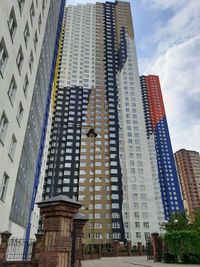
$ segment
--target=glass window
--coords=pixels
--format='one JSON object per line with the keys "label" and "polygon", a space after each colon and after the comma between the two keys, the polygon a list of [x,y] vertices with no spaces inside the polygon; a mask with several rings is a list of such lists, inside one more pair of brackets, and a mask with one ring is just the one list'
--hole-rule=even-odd
{"label": "glass window", "polygon": [[34,3],[32,2],[30,10],[30,15],[31,23],[33,26],[33,21],[35,14]]}
{"label": "glass window", "polygon": [[4,112],[3,112],[1,117],[0,124],[0,140],[3,142],[5,139],[7,129],[8,125],[8,120]]}
{"label": "glass window", "polygon": [[41,13],[38,18],[38,29],[39,33],[40,33],[42,21],[41,17]]}
{"label": "glass window", "polygon": [[29,59],[29,68],[31,73],[32,73],[33,63],[34,63],[33,52],[31,51]]}
{"label": "glass window", "polygon": [[8,58],[8,54],[5,43],[4,38],[2,38],[0,44],[0,73],[3,78],[3,74],[7,63]]}
{"label": "glass window", "polygon": [[14,135],[13,134],[11,141],[9,151],[8,153],[11,159],[13,160],[16,148],[17,142],[17,141]]}
{"label": "glass window", "polygon": [[149,228],[149,222],[143,222],[143,227],[145,228]]}
{"label": "glass window", "polygon": [[141,233],[140,232],[136,232],[136,238],[141,238]]}
{"label": "glass window", "polygon": [[7,190],[9,181],[9,176],[5,173],[4,172],[2,183],[0,190],[0,199],[1,201],[5,201],[6,195]]}
{"label": "glass window", "polygon": [[25,0],[18,0],[18,3],[21,16],[22,14],[23,9],[25,2]]}
{"label": "glass window", "polygon": [[20,74],[21,74],[21,70],[24,59],[23,52],[22,51],[22,47],[20,46],[16,60],[17,66]]}
{"label": "glass window", "polygon": [[11,80],[8,92],[8,96],[10,101],[12,105],[14,104],[14,100],[16,95],[17,87],[16,82],[14,76],[14,74],[11,79]]}
{"label": "glass window", "polygon": [[16,17],[15,14],[14,7],[12,7],[9,17],[8,22],[8,26],[10,34],[12,40],[13,42],[14,35],[16,31],[17,25]]}
{"label": "glass window", "polygon": [[29,84],[28,76],[26,73],[23,86],[23,89],[25,97],[27,97],[27,95]]}
{"label": "glass window", "polygon": [[26,47],[27,47],[28,41],[30,36],[29,25],[28,27],[28,22],[27,22],[23,33],[24,37],[24,39]]}
{"label": "glass window", "polygon": [[20,126],[21,124],[21,123],[23,115],[24,110],[22,105],[21,102],[20,102],[17,114],[17,117],[16,118],[19,124]]}

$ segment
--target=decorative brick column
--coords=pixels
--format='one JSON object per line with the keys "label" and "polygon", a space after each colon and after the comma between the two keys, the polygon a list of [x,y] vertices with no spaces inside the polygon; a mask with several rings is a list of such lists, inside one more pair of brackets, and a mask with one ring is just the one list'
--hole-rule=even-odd
{"label": "decorative brick column", "polygon": [[153,253],[154,257],[154,262],[159,262],[161,261],[160,256],[160,252],[159,254],[160,249],[159,246],[160,244],[158,236],[159,238],[159,234],[157,233],[153,233],[151,234],[152,238]]}
{"label": "decorative brick column", "polygon": [[82,232],[86,222],[87,222],[88,219],[84,216],[79,214],[76,214],[74,218],[73,224],[75,228],[76,235],[75,250],[75,262],[74,267],[81,267],[82,251]]}
{"label": "decorative brick column", "polygon": [[119,242],[120,241],[116,240],[113,242],[114,256],[114,257],[118,257],[119,255]]}
{"label": "decorative brick column", "polygon": [[131,256],[132,255],[131,250],[132,247],[131,242],[129,239],[127,242],[127,246],[128,256]]}
{"label": "decorative brick column", "polygon": [[93,253],[94,249],[93,244],[89,244],[90,258],[91,259],[93,259]]}
{"label": "decorative brick column", "polygon": [[1,236],[2,241],[1,239],[0,251],[0,263],[2,263],[6,261],[6,256],[8,245],[9,240],[12,234],[8,231],[4,231],[6,232],[3,232],[0,234]]}
{"label": "decorative brick column", "polygon": [[40,252],[42,251],[44,242],[44,233],[41,231],[35,234],[36,240],[33,247],[32,256],[32,261],[34,262],[38,262],[39,260]]}
{"label": "decorative brick column", "polygon": [[66,196],[60,195],[38,203],[40,210],[41,215],[43,219],[44,242],[40,254],[39,259],[39,263],[38,267],[69,267],[71,260],[72,240],[73,218],[78,211],[81,206],[81,204],[72,200]]}
{"label": "decorative brick column", "polygon": [[103,245],[99,244],[98,245],[98,250],[99,260],[101,258],[102,254],[102,247],[101,246]]}
{"label": "decorative brick column", "polygon": [[141,242],[137,242],[138,255],[141,256],[142,256],[142,243]]}
{"label": "decorative brick column", "polygon": [[82,254],[81,257],[82,255],[81,259],[84,260],[84,245],[83,243],[81,247],[83,248],[81,248],[82,252]]}

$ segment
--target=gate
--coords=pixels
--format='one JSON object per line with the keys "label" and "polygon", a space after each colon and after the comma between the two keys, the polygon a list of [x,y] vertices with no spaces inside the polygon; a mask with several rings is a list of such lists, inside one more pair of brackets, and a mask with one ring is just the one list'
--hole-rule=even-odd
{"label": "gate", "polygon": [[75,267],[75,261],[76,247],[76,229],[74,225],[73,224],[72,237],[72,244],[71,259],[71,267]]}
{"label": "gate", "polygon": [[147,260],[154,260],[153,248],[152,243],[150,235],[149,237],[146,237],[146,246]]}

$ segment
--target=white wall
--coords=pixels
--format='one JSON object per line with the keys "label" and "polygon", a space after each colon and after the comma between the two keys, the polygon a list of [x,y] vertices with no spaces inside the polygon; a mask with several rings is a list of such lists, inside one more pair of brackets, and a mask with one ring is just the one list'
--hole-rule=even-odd
{"label": "white wall", "polygon": [[[11,0],[13,1],[1,1],[0,16],[0,23],[1,27],[0,36],[0,42],[3,36],[8,53],[8,59],[3,76],[3,79],[0,75],[0,119],[4,110],[9,122],[4,142],[0,142],[0,187],[2,186],[2,182],[4,171],[9,177],[9,181],[6,194],[4,201],[0,201],[0,232],[7,230],[11,231],[14,236],[22,237],[24,234],[24,229],[9,221],[9,217],[15,185],[18,168],[24,139],[33,91],[37,70],[44,33],[50,0],[45,0],[44,16],[42,10],[42,1],[38,1],[38,6],[36,6],[36,1],[34,1],[35,13],[33,24],[31,24],[30,15],[30,8],[33,1],[25,1],[25,2],[21,16],[17,1]],[[7,23],[12,6],[14,8],[17,24],[16,31],[12,42]],[[14,100],[13,107],[11,104],[7,94],[13,73],[15,78],[17,86],[16,96]],[[16,136],[17,144],[13,160],[13,162],[8,155],[11,139],[13,134]],[[20,75],[17,67],[16,60],[20,45],[21,45],[24,57],[22,68]],[[24,110],[21,125],[18,124],[16,117],[20,101],[22,104]],[[23,33],[27,20],[29,25],[30,35],[27,47],[26,47]],[[28,75],[29,85],[27,96],[26,98],[24,94],[23,89],[24,79],[27,72]],[[29,65],[29,59],[31,51],[33,52],[34,62],[32,72],[30,72]],[[38,41],[36,50],[35,50],[33,40],[36,29],[37,31]],[[38,19],[41,12],[42,23],[40,33],[38,29]]]}

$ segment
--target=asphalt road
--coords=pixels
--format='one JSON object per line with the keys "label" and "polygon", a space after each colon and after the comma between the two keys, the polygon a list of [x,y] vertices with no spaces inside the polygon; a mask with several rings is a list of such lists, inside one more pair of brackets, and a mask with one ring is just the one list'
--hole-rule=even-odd
{"label": "asphalt road", "polygon": [[196,266],[200,267],[200,265],[194,265],[176,264],[156,263],[155,263],[152,261],[147,261],[147,258],[143,256],[140,256],[136,257],[122,257],[108,258],[104,258],[97,260],[82,261],[82,267],[135,267],[133,266],[138,267],[192,267],[190,266],[198,267]]}

